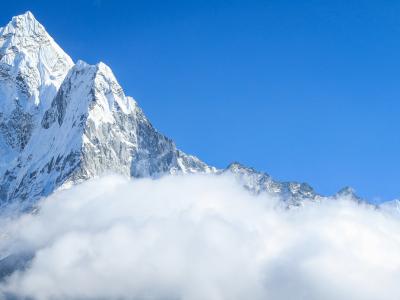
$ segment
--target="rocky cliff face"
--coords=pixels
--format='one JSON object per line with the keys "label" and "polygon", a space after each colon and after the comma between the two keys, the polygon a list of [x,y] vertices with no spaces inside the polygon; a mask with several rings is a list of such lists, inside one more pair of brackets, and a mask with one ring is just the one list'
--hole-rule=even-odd
{"label": "rocky cliff face", "polygon": [[188,173],[212,173],[216,174],[229,173],[234,175],[242,185],[254,193],[267,192],[281,195],[293,205],[297,205],[305,199],[318,200],[319,197],[308,184],[291,182],[277,182],[268,175],[235,163],[224,170],[219,170],[204,163],[194,156],[188,155],[178,149],[173,141],[156,131],[134,99],[125,95],[109,67],[102,63],[91,66],[80,60],[75,65],[71,59],[54,41],[29,11],[28,12],[12,19],[8,25],[0,29],[0,206],[15,205],[20,208],[29,208],[41,197],[49,194],[58,188],[68,186],[110,172],[133,177],[157,177],[165,174]]}

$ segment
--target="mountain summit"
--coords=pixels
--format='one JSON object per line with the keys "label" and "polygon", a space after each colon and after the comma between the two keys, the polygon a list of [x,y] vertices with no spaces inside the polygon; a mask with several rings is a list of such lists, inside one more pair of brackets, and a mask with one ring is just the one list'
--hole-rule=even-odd
{"label": "mountain summit", "polygon": [[295,204],[307,199],[315,199],[319,197],[309,185],[292,182],[282,183],[274,180],[268,175],[235,163],[224,170],[219,170],[206,164],[197,158],[180,151],[172,140],[159,133],[151,124],[133,98],[126,96],[110,68],[103,63],[90,65],[82,61],[75,63],[55,42],[31,13],[27,13],[15,17],[0,31],[0,206],[15,205],[19,208],[30,208],[40,197],[48,195],[60,187],[67,186],[110,172],[132,177],[157,177],[164,174],[187,173],[212,173],[216,174],[229,173],[234,175],[243,186],[255,193],[268,192],[281,195]]}
{"label": "mountain summit", "polygon": [[69,70],[71,69],[74,64],[70,57],[61,49],[49,35],[44,28],[34,17],[29,11],[22,15],[14,17],[6,26],[0,29],[0,58],[1,65],[0,74],[2,82],[1,89],[1,94],[2,100],[0,104],[3,113],[11,113],[16,105],[25,111],[32,113],[38,110],[45,110],[51,102]]}
{"label": "mountain summit", "polygon": [[42,196],[48,195],[60,186],[71,184],[95,177],[109,171],[132,177],[157,176],[166,173],[216,172],[215,168],[208,166],[196,158],[179,151],[172,141],[155,130],[133,98],[126,96],[109,67],[102,63],[91,66],[80,60],[75,65],[71,59],[54,41],[31,13],[13,17],[9,24],[0,30],[0,172],[1,176],[0,189],[1,205],[18,202],[21,206],[29,206]]}

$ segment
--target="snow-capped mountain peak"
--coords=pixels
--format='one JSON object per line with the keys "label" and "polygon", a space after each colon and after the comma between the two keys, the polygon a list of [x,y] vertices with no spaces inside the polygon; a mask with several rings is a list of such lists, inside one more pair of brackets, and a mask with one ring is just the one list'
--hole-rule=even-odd
{"label": "snow-capped mountain peak", "polygon": [[30,11],[28,11],[23,14],[16,16],[15,15],[5,28],[5,33],[12,33],[14,38],[22,37],[37,36],[43,36],[47,34],[43,26],[38,22]]}
{"label": "snow-capped mountain peak", "polygon": [[6,26],[0,29],[0,206],[15,204],[21,208],[31,207],[40,197],[45,196],[60,188],[111,172],[131,177],[157,177],[164,174],[195,173],[231,174],[246,188],[254,193],[268,192],[279,195],[291,205],[300,205],[303,200],[318,200],[322,198],[306,183],[276,181],[269,175],[244,166],[238,163],[233,163],[223,170],[208,165],[197,158],[178,149],[173,141],[157,131],[152,125],[134,99],[126,95],[109,67],[101,62],[95,65],[90,65],[79,59],[74,65],[71,59],[56,43],[31,13],[27,13],[14,17]]}
{"label": "snow-capped mountain peak", "polygon": [[0,78],[0,93],[3,105],[0,109],[0,150],[4,155],[0,165],[0,194],[1,204],[20,203],[20,207],[29,207],[42,196],[48,195],[56,189],[110,172],[132,177],[157,176],[167,173],[215,172],[216,169],[177,149],[174,142],[155,130],[133,98],[126,96],[110,68],[102,62],[95,65],[90,65],[80,60],[76,64],[63,52],[30,12],[12,19],[8,25],[1,30],[1,69],[5,70]]}
{"label": "snow-capped mountain peak", "polygon": [[62,82],[68,71],[73,65],[71,58],[60,48],[46,31],[44,27],[35,19],[32,13],[26,12],[25,14],[14,17],[8,24],[0,30],[0,76],[18,84],[14,90],[10,83],[7,90],[3,85],[0,94],[2,96],[1,109],[3,113],[14,108],[10,103],[14,101],[26,111],[30,111],[34,108],[38,108],[46,109]]}

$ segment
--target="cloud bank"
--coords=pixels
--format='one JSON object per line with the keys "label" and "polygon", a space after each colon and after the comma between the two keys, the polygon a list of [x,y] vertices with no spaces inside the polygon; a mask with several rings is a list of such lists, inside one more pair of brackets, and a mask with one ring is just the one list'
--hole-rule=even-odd
{"label": "cloud bank", "polygon": [[0,299],[185,299],[189,300],[248,299],[308,299],[400,299],[400,219],[346,199],[311,203],[300,209],[287,210],[278,205],[279,199],[267,195],[253,196],[239,186],[232,178],[225,176],[197,176],[166,177],[158,180],[128,180],[113,176],[97,179],[57,193],[41,202],[37,215],[26,215],[15,219],[1,220],[0,239],[0,254],[4,257],[10,254],[33,257],[26,267],[7,276],[0,285]]}

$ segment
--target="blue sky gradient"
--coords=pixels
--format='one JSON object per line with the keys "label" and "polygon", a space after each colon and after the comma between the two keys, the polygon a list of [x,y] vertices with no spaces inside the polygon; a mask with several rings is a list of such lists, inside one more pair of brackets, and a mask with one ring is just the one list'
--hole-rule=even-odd
{"label": "blue sky gradient", "polygon": [[74,60],[81,59],[92,64],[102,60],[111,67],[126,92],[137,100],[156,128],[173,139],[182,150],[196,155],[208,163],[223,168],[232,161],[237,161],[267,172],[277,179],[307,181],[320,193],[331,194],[347,184],[354,187],[360,195],[375,203],[400,196],[400,1],[395,1],[195,1],[45,1],[18,1],[2,3],[0,13],[0,25],[6,24],[12,16],[30,10],[60,45]]}

